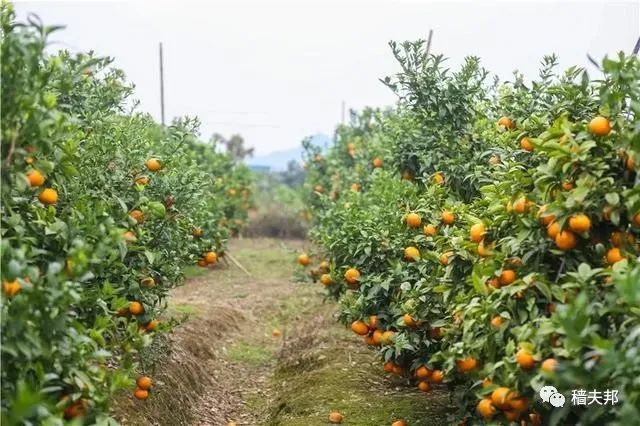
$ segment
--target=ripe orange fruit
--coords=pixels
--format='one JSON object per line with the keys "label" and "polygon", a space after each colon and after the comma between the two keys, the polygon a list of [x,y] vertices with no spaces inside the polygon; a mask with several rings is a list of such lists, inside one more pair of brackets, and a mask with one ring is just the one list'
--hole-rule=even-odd
{"label": "ripe orange fruit", "polygon": [[133,219],[139,224],[143,223],[144,221],[144,213],[141,211],[136,209],[136,210],[131,211],[129,214],[129,216]]}
{"label": "ripe orange fruit", "polygon": [[555,238],[555,243],[558,248],[564,251],[574,249],[577,243],[577,239],[574,233],[568,230],[566,230],[558,233]]}
{"label": "ripe orange fruit", "polygon": [[636,163],[634,157],[630,156],[625,160],[625,167],[628,171],[632,172],[635,171],[636,165]]}
{"label": "ripe orange fruit", "polygon": [[322,193],[323,193],[324,189],[321,185],[316,185],[314,188],[315,192]]}
{"label": "ripe orange fruit", "polygon": [[43,185],[45,181],[45,179],[41,172],[37,170],[32,170],[27,173],[27,178],[31,187],[37,187]]}
{"label": "ripe orange fruit", "polygon": [[441,327],[434,327],[430,329],[430,337],[434,339],[438,339],[442,338],[442,334],[443,335]]}
{"label": "ripe orange fruit", "polygon": [[373,334],[372,335],[372,341],[374,346],[379,346],[382,344],[383,338],[383,332],[379,330],[374,330]]}
{"label": "ripe orange fruit", "polygon": [[381,339],[381,343],[384,344],[389,344],[393,343],[394,338],[395,334],[393,331],[387,330],[382,333]]}
{"label": "ripe orange fruit", "polygon": [[480,257],[488,257],[490,254],[490,247],[486,247],[483,240],[478,243],[477,252]]}
{"label": "ripe orange fruit", "polygon": [[497,277],[493,277],[487,281],[487,285],[494,289],[499,289],[500,287],[500,283],[498,278]]}
{"label": "ripe orange fruit", "polygon": [[310,257],[306,254],[302,253],[304,254],[300,254],[298,258],[298,263],[303,266],[306,266],[310,264]]}
{"label": "ripe orange fruit", "polygon": [[151,158],[146,161],[145,165],[149,171],[157,171],[161,169],[161,164],[159,160],[155,158]]}
{"label": "ripe orange fruit", "polygon": [[427,236],[434,236],[437,234],[437,230],[436,226],[432,225],[433,224],[428,224],[423,227],[423,233]]}
{"label": "ripe orange fruit", "polygon": [[523,137],[520,142],[520,148],[526,151],[531,152],[534,150],[534,146],[531,142],[527,137]]}
{"label": "ripe orange fruit", "polygon": [[21,287],[20,283],[16,280],[12,280],[14,281],[4,281],[2,285],[3,289],[3,291],[7,296],[11,297],[17,294],[21,289]]}
{"label": "ripe orange fruit", "polygon": [[609,249],[606,255],[607,262],[610,264],[614,264],[619,261],[623,260],[625,257],[622,253],[620,249],[616,247]]}
{"label": "ripe orange fruit", "polygon": [[477,405],[476,410],[479,416],[480,416],[486,420],[490,419],[496,415],[497,411],[495,407],[492,402],[492,400],[488,398],[483,398],[485,399],[480,400]]}
{"label": "ripe orange fruit", "polygon": [[511,119],[505,116],[503,116],[498,120],[497,124],[502,127],[506,129],[510,129],[513,128],[513,123]]}
{"label": "ripe orange fruit", "polygon": [[393,362],[389,361],[385,363],[383,367],[384,371],[388,373],[392,373],[393,371],[394,366]]}
{"label": "ripe orange fruit", "polygon": [[635,238],[632,234],[628,232],[614,231],[611,235],[611,243],[616,247],[620,247],[625,244],[633,245],[635,242]]}
{"label": "ripe orange fruit", "polygon": [[574,184],[570,181],[563,181],[561,185],[564,190],[569,191],[573,189],[574,188]]}
{"label": "ripe orange fruit", "polygon": [[597,116],[590,121],[588,125],[588,129],[593,135],[600,136],[605,136],[610,133],[611,128],[609,120],[606,118],[601,116]]}
{"label": "ripe orange fruit", "polygon": [[485,225],[481,222],[473,225],[470,229],[470,237],[471,241],[478,243],[482,241],[486,232],[486,230]]}
{"label": "ripe orange fruit", "polygon": [[370,315],[369,318],[369,328],[374,330],[380,327],[378,326],[380,325],[378,320],[377,315]]}
{"label": "ripe orange fruit", "polygon": [[136,241],[136,237],[134,233],[131,231],[125,231],[123,234],[123,239],[128,242],[131,242]]}
{"label": "ripe orange fruit", "polygon": [[589,231],[591,227],[591,222],[588,216],[582,213],[571,216],[569,220],[569,226],[572,231],[577,233],[581,233]]}
{"label": "ripe orange fruit", "polygon": [[406,313],[403,317],[403,321],[406,327],[414,327],[418,324],[417,323],[410,314]]}
{"label": "ripe orange fruit", "polygon": [[139,315],[143,313],[144,312],[144,308],[142,304],[139,302],[135,301],[130,303],[129,308],[129,312],[134,315]]}
{"label": "ripe orange fruit", "polygon": [[493,405],[503,410],[510,408],[509,404],[511,400],[517,397],[517,394],[506,387],[499,387],[492,392],[491,396],[491,400]]}
{"label": "ripe orange fruit", "polygon": [[457,368],[463,373],[467,373],[472,371],[477,367],[478,363],[477,359],[476,359],[472,357],[468,357],[456,361]]}
{"label": "ripe orange fruit", "polygon": [[149,394],[148,390],[141,389],[137,388],[134,392],[134,397],[139,400],[145,400],[148,398]]}
{"label": "ripe orange fruit", "polygon": [[440,255],[439,260],[440,263],[445,266],[449,264],[449,260],[452,255],[453,257],[453,252],[449,251]]}
{"label": "ripe orange fruit", "polygon": [[418,384],[418,389],[423,392],[428,392],[430,389],[429,383],[426,381],[420,381]]}
{"label": "ripe orange fruit", "polygon": [[375,168],[379,168],[383,166],[383,161],[381,158],[377,157],[373,159],[372,163],[374,167]]}
{"label": "ripe orange fruit", "polygon": [[393,422],[391,426],[407,426],[407,422],[404,420],[397,420]]}
{"label": "ripe orange fruit", "polygon": [[542,224],[546,225],[547,226],[552,223],[555,219],[555,215],[549,214],[545,214],[546,211],[548,207],[548,205],[544,205],[542,206],[541,206],[538,212],[538,217]]}
{"label": "ripe orange fruit", "polygon": [[361,320],[356,320],[351,324],[351,328],[353,332],[359,335],[363,336],[369,333],[369,327]]}
{"label": "ripe orange fruit", "polygon": [[520,398],[515,398],[510,400],[509,404],[510,410],[508,411],[513,411],[518,413],[522,413],[527,410],[528,410],[529,406],[529,401],[527,398],[523,397],[518,397]]}
{"label": "ripe orange fruit", "polygon": [[500,328],[503,323],[503,318],[499,315],[497,315],[493,317],[492,318],[490,322],[491,324],[494,328]]}
{"label": "ripe orange fruit", "polygon": [[361,188],[360,184],[356,183],[352,183],[350,190],[353,192],[359,192]]}
{"label": "ripe orange fruit", "polygon": [[435,383],[440,383],[442,382],[444,378],[444,374],[442,370],[433,370],[431,374],[431,381]]}
{"label": "ripe orange fruit", "polygon": [[553,373],[557,367],[558,362],[553,358],[547,358],[542,362],[541,367],[542,370],[547,373]]}
{"label": "ripe orange fruit", "polygon": [[358,282],[360,278],[360,272],[356,269],[354,268],[350,268],[345,272],[344,277],[347,282],[348,283],[353,285],[354,284],[358,283]]}
{"label": "ripe orange fruit", "polygon": [[453,212],[446,210],[441,213],[441,219],[444,224],[451,225],[455,222],[455,216]]}
{"label": "ripe orange fruit", "polygon": [[525,213],[527,209],[528,205],[526,198],[522,197],[515,201],[516,202],[512,205],[516,213],[521,214]]}
{"label": "ripe orange fruit", "polygon": [[535,366],[535,362],[534,358],[531,353],[524,349],[520,349],[516,354],[516,361],[519,366],[523,369],[530,369]]}
{"label": "ripe orange fruit", "polygon": [[408,261],[412,261],[417,260],[420,258],[420,253],[418,249],[415,247],[411,246],[404,249],[404,259]]}
{"label": "ripe orange fruit", "polygon": [[340,413],[336,411],[333,411],[332,413],[331,411],[328,417],[330,423],[337,424],[342,423],[343,419],[343,415]]}
{"label": "ripe orange fruit", "polygon": [[506,269],[501,272],[501,273],[499,277],[499,282],[501,286],[504,286],[512,284],[516,279],[517,275],[515,271],[507,269]]}
{"label": "ripe orange fruit", "polygon": [[58,194],[56,190],[51,188],[47,188],[40,192],[40,193],[38,197],[39,201],[43,204],[47,205],[51,205],[57,203],[58,199]]}
{"label": "ripe orange fruit", "polygon": [[217,255],[215,252],[211,251],[210,251],[206,253],[205,252],[204,259],[207,264],[215,264],[217,261]]}
{"label": "ripe orange fruit", "polygon": [[432,179],[434,183],[438,185],[442,185],[444,182],[444,178],[443,174],[438,172],[439,173],[435,173]]}
{"label": "ripe orange fruit", "polygon": [[547,234],[550,238],[555,239],[555,238],[559,233],[561,229],[559,224],[555,221],[550,223],[547,227]]}
{"label": "ripe orange fruit", "polygon": [[425,366],[419,366],[415,371],[415,376],[419,379],[428,379],[431,373],[429,369]]}
{"label": "ripe orange fruit", "polygon": [[154,331],[157,327],[159,324],[159,320],[155,319],[153,319],[147,323],[145,327],[146,331]]}
{"label": "ripe orange fruit", "polygon": [[152,385],[152,381],[150,377],[146,376],[141,376],[137,378],[136,383],[137,387],[140,389],[144,390],[148,390],[150,389]]}
{"label": "ripe orange fruit", "polygon": [[330,274],[323,274],[320,279],[320,281],[323,285],[328,286],[332,284],[333,284],[333,280]]}
{"label": "ripe orange fruit", "polygon": [[405,221],[408,226],[412,228],[416,228],[420,226],[422,221],[420,215],[419,215],[415,213],[409,213],[406,217]]}
{"label": "ripe orange fruit", "polygon": [[638,213],[637,213],[632,217],[632,221],[635,226],[640,227],[640,212]]}
{"label": "ripe orange fruit", "polygon": [[281,336],[281,331],[279,329],[275,328],[272,331],[272,335],[273,337],[277,337]]}
{"label": "ripe orange fruit", "polygon": [[319,264],[319,268],[321,271],[328,272],[330,269],[330,265],[328,261],[324,260]]}

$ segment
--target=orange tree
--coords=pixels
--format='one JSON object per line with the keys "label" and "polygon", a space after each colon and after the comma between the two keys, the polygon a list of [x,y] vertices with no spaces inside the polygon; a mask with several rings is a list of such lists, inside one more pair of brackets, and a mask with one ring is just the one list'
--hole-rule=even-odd
{"label": "orange tree", "polygon": [[[447,383],[460,401],[458,417],[470,423],[514,422],[560,424],[631,424],[640,413],[640,388],[634,379],[640,368],[635,352],[639,342],[639,254],[640,202],[636,162],[639,150],[640,63],[635,56],[603,60],[603,80],[590,81],[583,69],[571,68],[557,76],[555,56],[545,57],[538,80],[528,83],[518,73],[512,82],[487,84],[488,75],[473,57],[466,60],[459,72],[445,71],[442,57],[425,55],[423,43],[391,44],[402,73],[382,80],[400,96],[394,112],[353,117],[352,126],[338,126],[334,146],[324,158],[307,145],[309,172],[306,187],[315,217],[311,236],[320,248],[316,258],[328,262],[329,270],[314,269],[330,294],[341,302],[340,319],[379,351],[385,370],[413,379],[422,392],[434,384]],[[616,404],[571,405],[571,389],[603,392],[616,389],[619,400]],[[570,401],[558,410],[540,400],[537,393],[543,385],[555,385]]]}
{"label": "orange tree", "polygon": [[3,3],[1,15],[2,33],[2,233],[1,254],[2,276],[2,422],[9,424],[60,424],[61,420],[106,421],[109,398],[117,389],[132,388],[138,350],[150,344],[156,333],[169,329],[171,321],[159,321],[169,289],[183,282],[185,265],[212,265],[223,251],[226,238],[242,225],[250,199],[248,170],[197,140],[197,120],[178,120],[165,129],[147,115],[134,112],[126,106],[131,92],[121,71],[109,68],[109,61],[89,55],[44,54],[48,35],[56,28],[46,27],[33,17],[26,25],[15,22],[11,5]]}

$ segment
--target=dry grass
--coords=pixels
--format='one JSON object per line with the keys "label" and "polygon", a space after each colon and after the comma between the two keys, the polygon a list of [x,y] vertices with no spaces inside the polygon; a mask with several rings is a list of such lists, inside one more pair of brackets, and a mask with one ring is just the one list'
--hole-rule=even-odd
{"label": "dry grass", "polygon": [[[436,425],[448,423],[444,412],[449,412],[448,391],[440,388],[426,396],[383,375],[380,363],[361,341],[334,322],[335,304],[324,302],[321,285],[291,283],[294,268],[294,253],[302,249],[303,242],[265,239],[233,240],[228,251],[252,273],[252,278],[234,266],[221,264],[214,270],[191,278],[186,285],[175,290],[170,301],[170,311],[179,316],[186,315],[190,318],[167,339],[159,340],[152,349],[155,362],[151,372],[155,382],[153,394],[146,402],[137,402],[128,392],[117,399],[113,413],[125,425],[226,425],[231,419],[239,425],[324,425],[329,411],[335,409],[344,413],[346,425],[382,425],[402,416],[412,425]],[[275,327],[281,331],[281,337],[271,336]]]}

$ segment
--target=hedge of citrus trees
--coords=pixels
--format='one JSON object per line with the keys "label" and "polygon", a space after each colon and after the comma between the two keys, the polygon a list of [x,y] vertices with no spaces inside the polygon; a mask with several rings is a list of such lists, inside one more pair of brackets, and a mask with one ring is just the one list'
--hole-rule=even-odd
{"label": "hedge of citrus trees", "polygon": [[55,28],[43,26],[35,17],[25,24],[17,23],[10,5],[4,2],[1,13],[3,38],[1,55],[2,219],[1,263],[2,267],[2,424],[62,424],[64,420],[105,423],[111,394],[126,387],[140,399],[149,398],[150,378],[140,377],[135,390],[136,354],[159,333],[170,328],[172,322],[161,318],[169,289],[183,282],[185,265],[211,266],[223,252],[225,240],[243,224],[250,201],[248,171],[197,139],[198,121],[186,118],[163,128],[149,116],[133,111],[129,97],[133,89],[125,83],[123,72],[109,67],[110,60],[83,54],[46,54],[47,38]]}
{"label": "hedge of citrus trees", "polygon": [[[635,424],[640,415],[640,244],[640,190],[637,165],[640,160],[640,60],[623,54],[603,61],[601,79],[593,80],[577,66],[558,74],[555,56],[544,57],[538,79],[529,83],[517,72],[511,82],[499,83],[471,56],[454,72],[441,56],[427,55],[423,42],[390,43],[402,72],[382,81],[399,96],[397,107],[386,111],[367,109],[336,129],[335,144],[326,154],[306,142],[307,203],[315,218],[311,235],[318,252],[298,259],[340,304],[339,319],[377,350],[385,371],[405,377],[423,392],[445,383],[456,395],[460,409],[449,419],[463,424],[504,423],[533,424]],[[553,385],[568,399],[563,408],[554,408],[540,399],[537,392],[545,385]],[[571,404],[571,390],[600,391],[600,400],[584,406]],[[617,391],[618,402],[605,400],[605,391]]]}

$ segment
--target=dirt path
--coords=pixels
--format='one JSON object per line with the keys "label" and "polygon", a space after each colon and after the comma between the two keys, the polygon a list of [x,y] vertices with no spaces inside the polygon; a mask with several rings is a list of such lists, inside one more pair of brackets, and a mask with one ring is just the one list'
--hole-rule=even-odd
{"label": "dirt path", "polygon": [[[292,283],[292,254],[303,246],[301,242],[252,239],[233,241],[229,250],[253,275],[249,277],[234,265],[220,267],[188,280],[187,284],[174,291],[169,306],[174,315],[185,315],[189,318],[167,339],[155,343],[143,358],[149,362],[143,368],[152,375],[156,383],[152,397],[143,404],[124,396],[117,401],[114,415],[125,425],[225,425],[234,422],[238,425],[324,425],[329,411],[338,410],[345,415],[345,424],[374,426],[388,424],[398,418],[405,418],[412,425],[430,425],[447,424],[445,413],[451,411],[447,392],[438,390],[423,395],[383,375],[380,364],[372,351],[334,321],[335,303],[323,301],[321,286]],[[272,335],[277,328],[281,336]]]}

